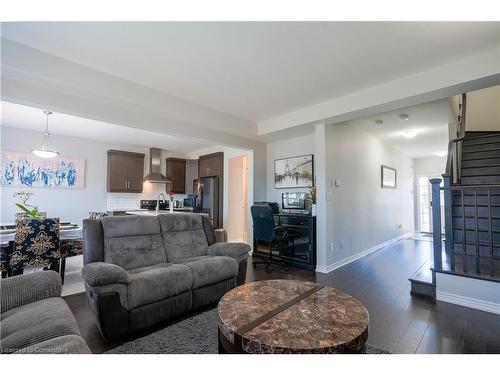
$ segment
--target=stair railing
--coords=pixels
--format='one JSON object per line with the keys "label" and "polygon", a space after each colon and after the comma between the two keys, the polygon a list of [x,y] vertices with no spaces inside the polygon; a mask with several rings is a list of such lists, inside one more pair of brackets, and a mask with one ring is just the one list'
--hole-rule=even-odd
{"label": "stair railing", "polygon": [[[493,226],[493,219],[497,219],[492,215],[493,199],[493,194],[500,194],[500,184],[448,186],[440,187],[441,179],[430,179],[432,186],[432,209],[433,231],[433,254],[434,264],[432,269],[433,281],[435,283],[435,272],[443,269],[442,264],[443,253],[442,248],[440,191],[444,191],[444,197],[450,195],[449,206],[445,200],[445,208],[450,210],[450,218],[445,220],[451,224],[446,229],[445,255],[450,262],[451,272],[456,272],[455,264],[456,256],[463,257],[463,268],[460,273],[470,274],[467,256],[475,256],[475,274],[481,274],[481,260],[489,261],[490,277],[496,278],[500,275],[495,275],[495,263],[500,257],[495,250],[499,245],[494,243]],[[463,245],[461,251],[456,251],[453,245],[453,233],[451,225],[452,217],[452,203],[453,196],[452,192],[460,192],[460,198],[461,241]],[[487,241],[481,242],[480,232],[488,232]],[[467,232],[474,232],[473,241],[467,242]],[[480,225],[480,219],[487,219],[487,229]],[[467,222],[473,219],[472,229],[467,229]],[[489,247],[489,253],[483,250]],[[466,200],[473,203],[466,204]],[[484,212],[480,215],[480,209]]]}
{"label": "stair railing", "polygon": [[[444,180],[444,187],[449,188],[453,185],[459,184],[461,179],[462,151],[463,145],[463,141],[465,137],[466,117],[466,109],[467,97],[464,92],[461,96],[461,102],[459,105],[459,110],[457,132],[457,138],[450,140],[448,148],[447,160],[445,174],[442,175]],[[452,229],[452,206],[451,202],[452,196],[451,191],[447,190],[444,192],[445,220],[445,245],[447,251],[451,251],[452,245],[452,238],[453,234]]]}

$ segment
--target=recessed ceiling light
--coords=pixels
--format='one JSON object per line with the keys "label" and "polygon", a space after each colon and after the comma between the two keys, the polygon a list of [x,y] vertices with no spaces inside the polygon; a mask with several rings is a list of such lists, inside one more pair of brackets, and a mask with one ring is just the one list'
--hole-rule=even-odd
{"label": "recessed ceiling light", "polygon": [[443,151],[445,150],[441,151],[437,151],[432,154],[438,156],[440,157],[443,157],[447,155],[447,151]]}
{"label": "recessed ceiling light", "polygon": [[401,120],[405,121],[409,119],[409,115],[405,114],[400,114],[399,117]]}
{"label": "recessed ceiling light", "polygon": [[402,132],[401,135],[406,138],[413,138],[420,132],[417,130],[412,129],[414,130],[407,130]]}

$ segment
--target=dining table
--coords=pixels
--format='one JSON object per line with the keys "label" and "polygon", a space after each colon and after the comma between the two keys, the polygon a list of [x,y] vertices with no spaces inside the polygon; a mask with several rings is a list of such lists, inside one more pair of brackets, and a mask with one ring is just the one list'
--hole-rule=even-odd
{"label": "dining table", "polygon": [[[82,237],[82,228],[80,225],[67,221],[65,222],[61,221],[60,224],[60,230],[59,235],[60,239],[74,239]],[[0,223],[0,244],[7,244],[15,240],[15,230],[16,226],[14,222],[10,222],[6,223]]]}

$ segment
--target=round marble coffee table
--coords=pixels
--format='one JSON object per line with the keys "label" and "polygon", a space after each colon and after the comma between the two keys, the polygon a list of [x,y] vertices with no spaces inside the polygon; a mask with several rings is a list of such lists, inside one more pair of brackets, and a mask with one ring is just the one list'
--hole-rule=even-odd
{"label": "round marble coffee table", "polygon": [[245,284],[228,292],[220,301],[218,306],[219,326],[219,351],[224,353],[355,353],[364,352],[368,334],[369,315],[364,306],[356,299],[335,289],[310,282],[294,280],[268,280]]}

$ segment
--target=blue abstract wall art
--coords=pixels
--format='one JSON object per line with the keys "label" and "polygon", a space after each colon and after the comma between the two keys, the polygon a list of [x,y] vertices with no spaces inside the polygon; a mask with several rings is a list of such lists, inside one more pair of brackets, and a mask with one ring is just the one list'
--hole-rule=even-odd
{"label": "blue abstract wall art", "polygon": [[28,153],[9,151],[1,151],[0,178],[1,186],[60,188],[80,189],[84,187],[85,160],[61,157],[57,157],[52,159],[44,159]]}

